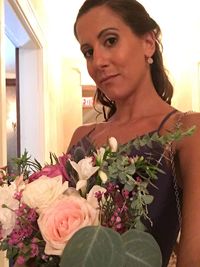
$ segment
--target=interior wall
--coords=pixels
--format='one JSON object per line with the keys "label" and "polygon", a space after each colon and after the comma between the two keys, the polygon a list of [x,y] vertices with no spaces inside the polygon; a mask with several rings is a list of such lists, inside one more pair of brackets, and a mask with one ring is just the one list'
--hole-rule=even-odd
{"label": "interior wall", "polygon": [[[12,168],[12,158],[16,158],[18,156],[17,141],[17,119],[16,108],[17,110],[16,103],[16,84],[15,82],[11,83],[10,84],[8,79],[7,78],[6,85],[6,96],[7,116],[6,120],[7,124],[7,164],[9,172],[10,173],[12,173],[13,169]],[[12,80],[15,81],[15,79]]]}
{"label": "interior wall", "polygon": [[152,17],[157,21],[161,28],[162,32],[163,52],[165,64],[174,87],[174,95],[172,103],[175,107],[183,111],[193,110],[200,111],[200,93],[198,69],[198,62],[200,62],[200,25],[198,1],[194,0],[190,0],[189,4],[188,6],[188,1],[177,1],[171,0],[167,1],[153,0],[139,0],[146,8]]}
{"label": "interior wall", "polygon": [[[72,134],[77,127],[82,124],[82,110],[81,101],[82,97],[80,83],[80,74],[75,70],[77,67],[76,60],[69,60],[63,55],[61,47],[64,43],[63,38],[66,38],[65,33],[60,23],[59,16],[56,12],[54,17],[48,13],[49,9],[48,10],[49,3],[43,0],[39,1],[35,0],[31,0],[31,3],[34,9],[40,25],[41,25],[46,41],[47,46],[45,52],[45,64],[47,72],[47,77],[44,102],[45,104],[45,139],[46,157],[48,157],[48,152],[51,151],[59,154],[67,150]],[[59,2],[55,4],[59,7]],[[66,42],[66,50],[68,44]]]}
{"label": "interior wall", "polygon": [[[41,57],[38,49],[33,49],[19,48],[19,80],[20,92],[19,96],[20,106],[20,139],[21,153],[24,153],[25,149],[28,151],[31,156],[41,162],[41,163],[45,161],[45,149],[44,142],[45,138],[44,115],[44,94],[41,80],[40,75],[42,74],[41,65]],[[29,67],[30,71],[26,72],[28,67]],[[31,66],[28,65],[31,61]]]}
{"label": "interior wall", "polygon": [[59,152],[63,152],[62,144],[65,144],[64,150],[66,151],[72,135],[75,129],[82,124],[82,94],[81,79],[81,75],[76,63],[69,59],[63,58],[62,63],[62,68],[61,75],[62,79],[59,97],[59,107],[60,107],[58,115],[60,119],[59,123],[60,127],[58,129],[58,139],[62,141],[59,147]]}

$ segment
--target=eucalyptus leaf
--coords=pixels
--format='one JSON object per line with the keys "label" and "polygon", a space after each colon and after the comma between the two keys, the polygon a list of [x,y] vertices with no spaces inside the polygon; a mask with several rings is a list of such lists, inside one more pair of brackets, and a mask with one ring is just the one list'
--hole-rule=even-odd
{"label": "eucalyptus leaf", "polygon": [[123,234],[122,237],[124,244],[125,253],[126,257],[125,264],[124,266],[129,267],[161,267],[162,265],[162,258],[160,249],[157,243],[153,237],[153,236],[148,233],[134,229],[132,229]]}
{"label": "eucalyptus leaf", "polygon": [[137,219],[135,219],[135,222],[134,226],[137,230],[145,232],[144,231],[146,230],[146,226],[141,222],[140,217],[137,217]]}
{"label": "eucalyptus leaf", "polygon": [[124,187],[125,190],[129,191],[129,192],[133,190],[134,186],[129,184],[125,184]]}
{"label": "eucalyptus leaf", "polygon": [[136,170],[135,164],[132,164],[128,166],[126,170],[126,173],[130,175],[134,175],[134,174]]}
{"label": "eucalyptus leaf", "polygon": [[121,181],[125,181],[126,177],[126,173],[124,172],[119,172],[119,174],[118,175]]}
{"label": "eucalyptus leaf", "polygon": [[87,226],[76,232],[67,244],[63,252],[61,259],[60,267],[118,267],[122,267],[123,265],[124,258],[123,243],[120,235],[112,229],[100,226]]}
{"label": "eucalyptus leaf", "polygon": [[144,195],[143,198],[143,202],[144,200],[145,204],[149,204],[152,203],[152,202],[154,198],[152,195]]}

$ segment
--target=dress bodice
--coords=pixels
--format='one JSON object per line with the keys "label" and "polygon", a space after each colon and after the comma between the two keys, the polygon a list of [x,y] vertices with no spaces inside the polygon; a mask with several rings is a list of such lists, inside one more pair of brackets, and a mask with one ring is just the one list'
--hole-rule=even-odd
{"label": "dress bodice", "polygon": [[[162,166],[162,173],[158,173],[158,179],[153,183],[157,187],[149,186],[148,191],[149,189],[150,194],[154,196],[154,200],[148,207],[148,214],[153,224],[153,225],[146,221],[144,222],[148,230],[154,237],[158,243],[160,247],[162,254],[163,263],[162,267],[166,267],[167,266],[180,229],[180,225],[178,213],[177,202],[175,186],[175,181],[173,176],[173,172],[171,164],[171,161],[166,159],[166,157],[162,157],[160,166]],[[142,146],[138,151],[134,146],[131,150],[130,156],[144,156],[151,154],[152,158],[156,160],[161,155],[164,153],[164,147],[159,144],[161,143],[153,142],[151,149],[148,145]],[[91,152],[94,148],[92,143],[88,135],[86,135],[74,146],[70,149],[69,153],[73,155],[73,154],[78,147],[81,147],[86,155],[91,155]],[[167,118],[167,115],[162,122],[158,129],[148,134],[148,136],[159,130]],[[182,192],[180,188],[178,188],[178,192],[181,201]]]}

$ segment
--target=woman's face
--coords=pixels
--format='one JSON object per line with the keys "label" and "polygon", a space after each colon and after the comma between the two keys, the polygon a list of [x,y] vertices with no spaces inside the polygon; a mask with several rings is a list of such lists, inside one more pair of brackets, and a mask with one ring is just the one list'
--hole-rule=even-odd
{"label": "woman's face", "polygon": [[105,6],[100,6],[92,9],[78,19],[76,30],[78,39],[80,44],[81,50],[85,57],[87,62],[87,68],[90,75],[95,82],[98,88],[109,98],[115,101],[129,97],[138,89],[144,87],[147,77],[149,77],[149,66],[145,59],[153,55],[155,43],[152,34],[147,34],[142,37],[137,37],[132,31],[129,26],[126,25],[119,15],[114,12],[109,8]]}

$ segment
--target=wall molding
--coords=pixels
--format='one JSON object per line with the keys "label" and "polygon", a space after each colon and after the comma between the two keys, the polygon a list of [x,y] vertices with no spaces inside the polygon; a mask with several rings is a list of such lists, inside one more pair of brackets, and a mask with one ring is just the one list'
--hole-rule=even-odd
{"label": "wall molding", "polygon": [[42,30],[42,28],[35,14],[35,12],[30,1],[28,0],[8,0],[8,1],[14,10],[19,19],[29,35],[33,42],[33,43],[37,45],[37,48],[41,48],[44,46],[45,42],[44,34]]}

